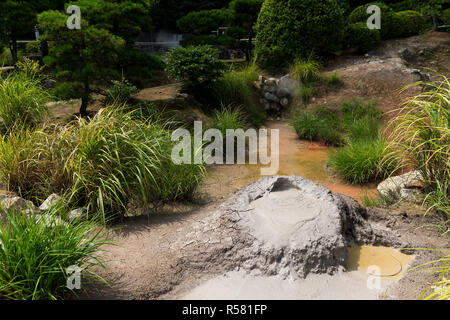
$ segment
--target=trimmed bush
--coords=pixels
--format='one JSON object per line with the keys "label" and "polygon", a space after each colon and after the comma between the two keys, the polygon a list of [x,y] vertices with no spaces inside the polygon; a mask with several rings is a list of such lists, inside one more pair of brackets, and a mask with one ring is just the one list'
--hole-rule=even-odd
{"label": "trimmed bush", "polygon": [[399,33],[400,36],[405,37],[411,36],[419,34],[425,30],[426,26],[426,21],[422,15],[416,11],[408,10],[406,11],[402,11],[395,14],[399,21],[399,25],[401,26],[401,30]]}
{"label": "trimmed bush", "polygon": [[256,26],[256,44],[255,51],[259,64],[266,68],[273,68],[287,66],[297,58],[307,58],[313,52],[319,55],[325,55],[337,50],[340,46],[343,35],[343,28],[344,22],[343,11],[336,0],[266,0],[263,4]]}
{"label": "trimmed bush", "polygon": [[385,4],[381,2],[372,2],[358,7],[353,10],[349,17],[349,24],[362,23],[367,24],[367,20],[370,16],[367,12],[367,8],[371,5],[377,5],[381,10],[381,28],[380,32],[382,39],[388,39],[395,38],[399,36],[399,20],[396,16],[394,11],[389,7]]}
{"label": "trimmed bush", "polygon": [[209,10],[194,11],[183,17],[177,21],[177,25],[179,29],[185,33],[189,33],[197,35],[209,34],[213,31],[218,29],[218,27],[226,26],[232,18],[232,11],[228,9],[215,9]]}
{"label": "trimmed bush", "polygon": [[167,54],[167,65],[166,69],[170,77],[183,82],[184,86],[197,86],[204,82],[208,82],[216,80],[221,77],[227,68],[226,64],[218,59],[218,51],[210,46],[204,45],[206,46],[196,46],[185,48],[175,48]]}
{"label": "trimmed bush", "polygon": [[373,49],[374,49],[381,40],[380,30],[374,29],[368,29],[366,23],[361,22],[359,23],[354,23],[349,25],[346,29],[346,38],[350,47],[355,48],[360,52],[364,53]]}

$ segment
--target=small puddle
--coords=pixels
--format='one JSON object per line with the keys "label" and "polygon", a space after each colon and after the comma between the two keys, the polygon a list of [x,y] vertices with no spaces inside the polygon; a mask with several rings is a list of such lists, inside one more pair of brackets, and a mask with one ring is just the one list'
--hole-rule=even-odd
{"label": "small puddle", "polygon": [[[397,281],[402,274],[406,271],[409,264],[414,259],[414,255],[407,255],[400,252],[399,250],[387,247],[365,246],[353,246],[349,251],[349,255],[344,264],[348,271],[357,271],[366,274],[377,276],[387,280]],[[374,265],[377,269],[379,274],[373,274],[372,270]]]}

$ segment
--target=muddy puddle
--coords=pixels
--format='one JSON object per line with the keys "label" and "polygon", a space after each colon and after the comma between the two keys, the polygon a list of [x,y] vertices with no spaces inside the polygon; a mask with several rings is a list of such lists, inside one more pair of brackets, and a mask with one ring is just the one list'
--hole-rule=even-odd
{"label": "muddy puddle", "polygon": [[[326,165],[329,158],[329,153],[332,149],[320,143],[307,141],[299,139],[295,131],[287,122],[281,121],[267,121],[266,126],[269,131],[269,138],[271,129],[279,129],[279,166],[278,175],[298,175],[325,186],[334,192],[343,194],[361,202],[364,195],[375,196],[377,193],[375,184],[361,186],[348,184],[333,176],[331,172]],[[243,187],[263,177],[260,173],[260,165],[223,165],[212,167],[203,187],[207,193],[213,196],[221,194],[228,196]],[[270,139],[268,144],[270,147]]]}
{"label": "muddy puddle", "polygon": [[[355,246],[350,249],[349,256],[345,264],[346,270],[333,275],[323,274],[310,274],[304,279],[283,279],[277,276],[264,277],[246,274],[243,272],[235,271],[227,273],[204,282],[190,291],[176,296],[180,299],[216,299],[220,300],[227,299],[244,300],[248,299],[291,300],[317,300],[326,299],[353,300],[386,298],[386,289],[393,283],[399,280],[414,257],[403,254],[397,250],[386,247],[364,246]],[[380,270],[379,274],[374,274],[374,265]]]}

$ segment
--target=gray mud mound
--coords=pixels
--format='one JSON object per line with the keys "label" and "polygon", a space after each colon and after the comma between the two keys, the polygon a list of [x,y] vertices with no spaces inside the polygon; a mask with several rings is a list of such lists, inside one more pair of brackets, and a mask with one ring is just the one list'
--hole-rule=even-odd
{"label": "gray mud mound", "polygon": [[171,248],[181,255],[182,263],[185,267],[211,271],[243,270],[255,275],[278,275],[285,277],[304,278],[310,273],[333,273],[341,269],[351,244],[393,244],[382,231],[375,231],[368,222],[366,209],[350,198],[332,192],[324,187],[298,176],[276,176],[263,178],[247,186],[227,201],[220,210],[203,220],[193,223],[192,228],[180,241],[172,244]]}

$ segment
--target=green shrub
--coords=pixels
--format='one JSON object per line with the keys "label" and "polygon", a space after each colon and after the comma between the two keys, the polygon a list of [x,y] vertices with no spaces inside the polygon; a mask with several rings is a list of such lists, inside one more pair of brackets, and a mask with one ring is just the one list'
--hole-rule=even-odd
{"label": "green shrub", "polygon": [[313,51],[320,56],[328,54],[339,48],[342,40],[344,22],[343,11],[336,0],[266,0],[263,4],[255,29],[257,34],[255,52],[261,66],[272,69],[289,65],[297,58],[307,58]]}
{"label": "green shrub", "polygon": [[326,76],[325,80],[328,86],[336,87],[342,87],[344,84],[342,78],[340,74],[336,72],[335,72],[331,74],[327,76]]}
{"label": "green shrub", "polygon": [[426,26],[426,21],[422,15],[418,12],[410,10],[406,10],[408,11],[403,11],[395,13],[396,17],[399,19],[399,23],[401,27],[401,31],[399,31],[399,35],[403,37],[413,36],[419,34],[425,30]]}
{"label": "green shrub", "polygon": [[69,266],[77,266],[81,270],[84,282],[98,278],[91,268],[102,265],[96,254],[102,246],[107,243],[103,233],[94,221],[81,221],[67,222],[63,225],[55,227],[52,223],[56,224],[60,221],[60,216],[69,214],[58,208],[53,208],[45,215],[28,215],[24,212],[17,212],[3,213],[8,216],[6,222],[0,223],[0,299],[27,300],[35,300],[67,298],[70,291],[66,286],[69,275],[66,271]]}
{"label": "green shrub", "polygon": [[343,102],[342,106],[342,110],[343,120],[345,124],[350,124],[356,120],[367,118],[380,120],[382,116],[382,112],[376,108],[376,102],[372,100],[365,103],[360,99],[354,98]]}
{"label": "green shrub", "polygon": [[336,113],[322,106],[320,106],[312,112],[304,111],[291,119],[290,123],[294,128],[301,139],[321,141],[328,145],[337,146],[341,145],[343,143],[343,139],[339,125],[339,120]]}
{"label": "green shrub", "polygon": [[215,9],[211,10],[206,10],[194,11],[183,17],[177,21],[177,25],[180,30],[185,33],[195,34],[196,35],[209,34],[220,27],[227,25],[232,18],[232,11],[228,9]]}
{"label": "green shrub", "polygon": [[318,79],[320,74],[320,64],[312,58],[312,54],[308,59],[299,59],[295,61],[295,62],[291,67],[290,73],[294,78],[299,80],[305,83],[310,83]]}
{"label": "green shrub", "polygon": [[352,142],[347,146],[340,149],[330,154],[329,164],[340,177],[351,183],[360,184],[380,180],[390,175],[395,169],[395,164],[391,157],[390,161],[382,161],[387,154],[386,143],[385,139],[379,138],[375,140],[364,140],[356,142]]}
{"label": "green shrub", "polygon": [[353,142],[360,141],[368,141],[375,140],[379,135],[380,125],[378,119],[370,118],[371,117],[366,117],[361,119],[356,119],[351,122],[346,124],[346,134],[349,140]]}
{"label": "green shrub", "polygon": [[31,41],[33,42],[28,42],[26,45],[26,53],[30,55],[34,54],[38,54],[40,50],[40,42],[38,41]]}
{"label": "green shrub", "polygon": [[26,74],[21,72],[19,73],[12,73],[2,80],[0,80],[0,116],[2,119],[5,126],[10,129],[14,129],[23,125],[34,126],[41,122],[47,114],[48,110],[46,103],[49,97],[48,93],[42,89],[37,80],[28,78]]}
{"label": "green shrub", "polygon": [[41,201],[51,193],[66,194],[70,204],[74,206],[86,206],[90,211],[102,213],[104,217],[123,213],[128,203],[132,199],[144,206],[155,206],[165,202],[189,198],[197,185],[203,173],[203,165],[177,165],[172,162],[171,153],[175,143],[171,141],[171,131],[164,128],[165,124],[161,124],[149,119],[142,121],[135,118],[132,112],[125,112],[120,108],[111,107],[100,111],[90,120],[80,118],[64,126],[60,125],[46,126],[37,130],[24,130],[6,135],[0,142],[0,180],[25,198]]}
{"label": "green shrub", "polygon": [[359,52],[364,53],[373,49],[374,49],[381,40],[380,31],[376,29],[368,29],[366,23],[361,22],[359,23],[355,23],[351,24],[347,27],[345,32],[347,41],[349,46],[353,48],[356,48]]}
{"label": "green shrub", "polygon": [[119,81],[116,80],[112,81],[113,87],[109,89],[108,94],[106,98],[106,103],[109,104],[115,103],[116,104],[123,104],[127,102],[132,95],[138,92],[137,86],[132,85],[127,79],[123,78]]}
{"label": "green shrub", "polygon": [[226,130],[229,129],[235,130],[239,129],[243,129],[245,130],[248,126],[246,117],[244,113],[240,107],[234,108],[230,106],[225,106],[220,110],[215,111],[213,118],[213,124],[214,128],[220,130],[224,138],[226,135]]}
{"label": "green shrub", "polygon": [[298,95],[305,104],[309,103],[314,93],[314,87],[305,85],[299,89]]}
{"label": "green shrub", "polygon": [[204,82],[210,82],[216,80],[221,77],[226,70],[226,65],[218,59],[218,51],[210,46],[195,46],[197,47],[179,48],[175,48],[167,54],[167,65],[166,69],[170,77],[176,80],[182,81],[185,86],[197,86]]}
{"label": "green shrub", "polygon": [[31,60],[27,58],[25,58],[21,61],[17,62],[16,68],[21,71],[31,80],[40,80],[43,78],[42,74],[41,74],[44,68],[44,66],[40,66],[39,62],[37,61]]}
{"label": "green shrub", "polygon": [[397,18],[394,11],[389,7],[385,4],[381,2],[372,2],[358,7],[353,10],[349,17],[349,23],[352,24],[358,23],[362,23],[366,24],[368,19],[370,15],[367,12],[367,8],[371,5],[377,5],[381,10],[381,28],[380,32],[382,39],[388,39],[395,38],[399,36],[399,27],[401,27]]}
{"label": "green shrub", "polygon": [[448,9],[447,9],[442,12],[441,19],[445,26],[446,25],[450,25],[450,8]]}
{"label": "green shrub", "polygon": [[63,100],[77,99],[78,98],[83,94],[84,89],[81,83],[77,82],[58,82],[53,89],[50,90],[51,95],[58,99]]}
{"label": "green shrub", "polygon": [[450,199],[450,148],[450,81],[444,76],[441,82],[427,83],[428,90],[408,100],[398,111],[400,115],[392,121],[391,126],[393,130],[389,140],[392,153],[388,156],[395,156],[401,165],[419,170],[423,180],[426,184],[426,191],[432,195],[428,197],[429,201],[435,199],[438,208],[448,217],[449,209],[444,209],[441,204],[448,203],[441,199]]}

